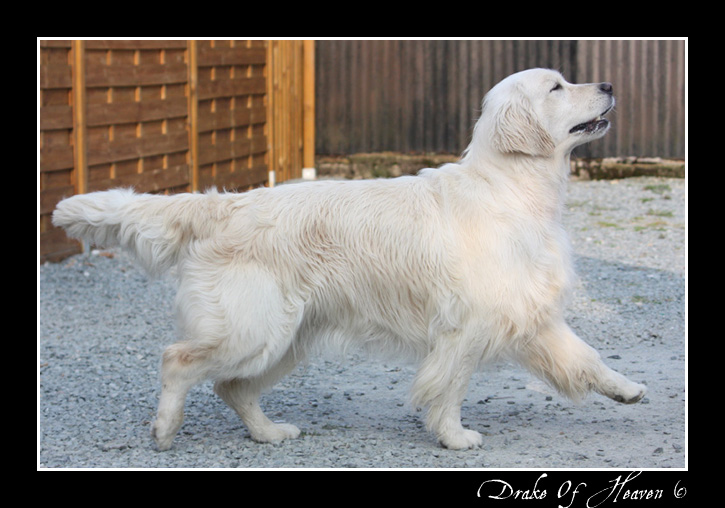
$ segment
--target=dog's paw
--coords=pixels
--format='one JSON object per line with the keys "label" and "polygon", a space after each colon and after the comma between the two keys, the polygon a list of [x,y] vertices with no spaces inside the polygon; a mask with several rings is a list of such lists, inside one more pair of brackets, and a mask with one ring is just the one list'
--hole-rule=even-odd
{"label": "dog's paw", "polygon": [[647,388],[643,385],[636,383],[630,382],[628,386],[614,397],[612,397],[615,401],[626,404],[633,404],[641,400],[647,392]]}
{"label": "dog's paw", "polygon": [[176,432],[170,433],[162,429],[158,422],[154,422],[151,429],[151,435],[157,447],[158,451],[165,451],[171,448]]}
{"label": "dog's paw", "polygon": [[466,449],[480,447],[483,443],[483,437],[478,431],[463,429],[460,431],[443,436],[439,438],[441,445],[449,449],[459,450],[460,449]]}
{"label": "dog's paw", "polygon": [[641,400],[647,392],[646,386],[632,381],[628,379],[624,376],[610,369],[606,369],[605,374],[594,387],[596,391],[612,399],[617,402],[627,404],[633,404]]}
{"label": "dog's paw", "polygon": [[290,438],[297,438],[300,434],[300,430],[295,425],[282,423],[277,423],[258,428],[250,431],[251,436],[254,441],[266,443],[277,443]]}

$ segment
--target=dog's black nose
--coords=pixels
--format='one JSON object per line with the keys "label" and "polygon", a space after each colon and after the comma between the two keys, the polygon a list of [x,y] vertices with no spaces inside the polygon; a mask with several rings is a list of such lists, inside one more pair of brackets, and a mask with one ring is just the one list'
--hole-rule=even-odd
{"label": "dog's black nose", "polygon": [[606,83],[600,83],[599,87],[601,91],[610,95],[614,94],[613,93],[613,87],[611,83],[604,82]]}

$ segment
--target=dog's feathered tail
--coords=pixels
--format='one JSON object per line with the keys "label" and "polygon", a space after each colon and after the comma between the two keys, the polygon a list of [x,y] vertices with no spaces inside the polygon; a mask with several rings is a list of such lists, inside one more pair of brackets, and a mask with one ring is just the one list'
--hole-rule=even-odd
{"label": "dog's feathered tail", "polygon": [[69,237],[85,240],[99,247],[120,246],[131,253],[150,274],[161,274],[176,265],[191,240],[209,237],[214,219],[219,220],[224,213],[220,210],[218,194],[179,194],[170,196],[139,194],[127,189],[116,189],[77,195],[60,201],[51,217],[54,225],[65,229]]}

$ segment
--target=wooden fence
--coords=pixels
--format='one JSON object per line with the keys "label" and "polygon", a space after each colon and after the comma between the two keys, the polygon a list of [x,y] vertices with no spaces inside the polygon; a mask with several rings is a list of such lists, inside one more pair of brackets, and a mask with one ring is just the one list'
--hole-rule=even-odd
{"label": "wooden fence", "polygon": [[314,155],[345,154],[382,151],[459,154],[468,143],[484,93],[507,74],[538,65],[560,69],[571,82],[611,81],[619,104],[611,115],[614,127],[607,137],[577,149],[579,157],[650,156],[685,158],[685,44],[684,40],[588,41],[403,41],[178,41],[119,41],[88,40],[84,41],[39,41],[40,152],[39,197],[40,260],[55,259],[80,250],[50,223],[50,214],[61,197],[117,186],[133,186],[141,191],[166,192],[201,190],[213,186],[239,190],[268,183],[271,170],[278,181],[300,177],[302,167],[314,167]]}
{"label": "wooden fence", "polygon": [[299,177],[304,165],[313,166],[314,127],[312,43],[305,41],[254,41],[114,40],[56,41],[40,41],[39,68],[40,133],[39,216],[40,261],[60,258],[79,251],[79,245],[51,226],[50,215],[57,202],[65,196],[120,186],[132,186],[143,192],[173,192],[202,190],[213,187],[235,190],[267,184],[273,170],[277,181]]}
{"label": "wooden fence", "polygon": [[609,115],[613,122],[613,129],[605,138],[576,149],[579,157],[632,156],[652,156],[684,158],[685,116],[685,40],[597,40],[521,41],[469,40],[349,41],[319,41],[316,45],[317,54],[316,79],[317,111],[316,152],[321,155],[387,151],[460,154],[467,145],[485,93],[500,80],[511,73],[531,67],[546,67],[558,69],[573,83],[612,81],[618,103],[616,110]]}

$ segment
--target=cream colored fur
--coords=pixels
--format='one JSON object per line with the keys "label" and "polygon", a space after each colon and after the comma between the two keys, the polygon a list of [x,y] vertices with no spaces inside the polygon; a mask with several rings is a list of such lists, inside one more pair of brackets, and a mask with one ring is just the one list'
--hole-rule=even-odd
{"label": "cream colored fur", "polygon": [[256,441],[274,442],[299,435],[296,426],[270,422],[260,408],[258,396],[316,348],[340,350],[352,344],[380,354],[403,353],[421,365],[412,386],[412,403],[427,409],[426,424],[445,447],[459,449],[481,445],[482,435],[461,425],[460,410],[471,374],[483,364],[500,358],[514,359],[576,401],[592,390],[622,402],[636,402],[646,390],[603,365],[598,354],[572,332],[561,317],[573,277],[570,247],[560,221],[572,147],[604,135],[608,122],[571,130],[600,116],[615,104],[608,84],[571,85],[554,71],[535,69],[511,75],[488,93],[470,145],[458,163],[421,171],[418,175],[386,180],[316,182],[257,189],[243,194],[216,193],[155,196],[117,190],[75,196],[59,203],[52,220],[71,235],[105,246],[120,245],[132,252],[150,273],[161,273],[176,265],[179,283],[176,301],[181,341],[169,347],[163,356],[161,397],[153,432],[159,450],[168,449],[182,423],[184,399],[191,386],[205,379],[215,380],[215,390],[240,416]]}

